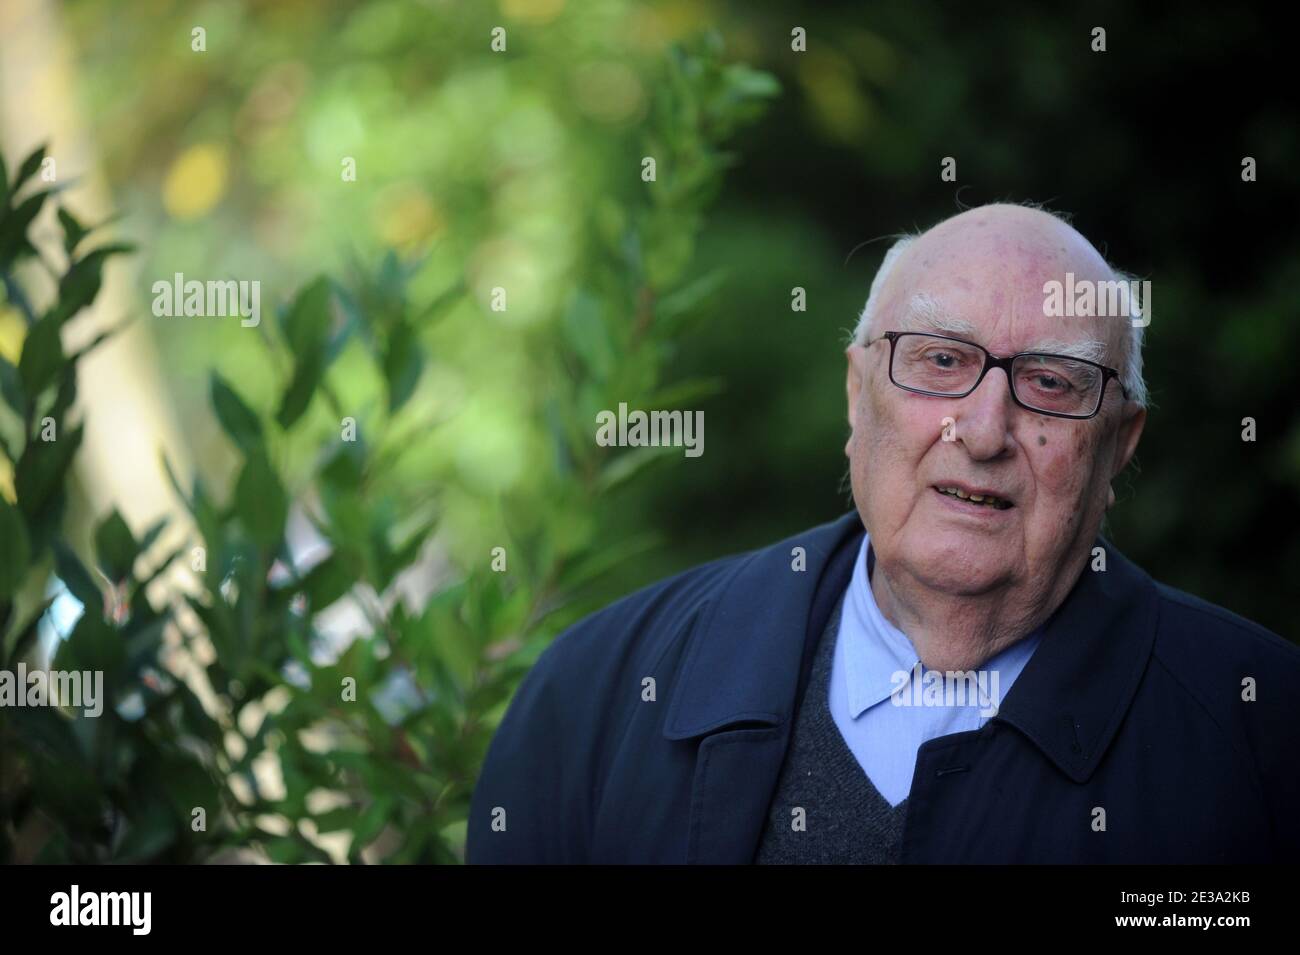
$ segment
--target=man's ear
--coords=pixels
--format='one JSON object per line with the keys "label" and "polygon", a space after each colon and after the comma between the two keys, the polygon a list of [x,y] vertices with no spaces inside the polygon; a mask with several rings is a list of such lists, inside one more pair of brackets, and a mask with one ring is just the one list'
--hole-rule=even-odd
{"label": "man's ear", "polygon": [[846,348],[847,367],[846,372],[846,394],[848,406],[848,420],[851,428],[856,427],[856,416],[860,395],[865,382],[867,352],[863,346],[855,343]]}
{"label": "man's ear", "polygon": [[1115,462],[1113,467],[1112,480],[1124,471],[1134,454],[1144,429],[1147,413],[1146,408],[1128,403],[1125,407],[1125,416],[1119,425]]}

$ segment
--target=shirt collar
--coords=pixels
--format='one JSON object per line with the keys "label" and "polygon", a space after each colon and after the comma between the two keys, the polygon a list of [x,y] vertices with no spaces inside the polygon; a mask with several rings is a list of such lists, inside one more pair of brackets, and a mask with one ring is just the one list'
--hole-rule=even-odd
{"label": "shirt collar", "polygon": [[848,700],[851,717],[856,718],[867,709],[888,698],[896,685],[891,676],[898,671],[910,672],[920,660],[910,639],[883,616],[875,600],[871,587],[869,566],[874,563],[870,548],[869,536],[864,535],[851,579],[840,625],[844,650],[843,660],[848,684]]}
{"label": "shirt collar", "polygon": [[[868,535],[864,535],[849,586],[840,623],[850,716],[855,719],[868,709],[888,698],[896,690],[905,692],[912,679],[925,671],[924,665],[918,669],[919,657],[910,638],[886,619],[876,603],[870,580],[874,559]],[[996,654],[980,667],[985,670],[1000,670],[1011,677],[1000,689],[1004,696],[1040,643],[1043,631],[1042,627]],[[894,676],[905,672],[908,678],[900,685]]]}

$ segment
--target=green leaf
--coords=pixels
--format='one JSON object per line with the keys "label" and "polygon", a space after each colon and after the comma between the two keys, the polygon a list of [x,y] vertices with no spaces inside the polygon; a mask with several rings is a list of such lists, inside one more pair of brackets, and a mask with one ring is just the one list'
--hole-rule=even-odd
{"label": "green leaf", "polygon": [[349,567],[343,556],[336,552],[311,568],[303,578],[301,588],[308,601],[309,612],[314,613],[324,609],[332,604],[344,595],[359,578],[355,568]]}
{"label": "green leaf", "polygon": [[95,549],[99,565],[109,579],[115,582],[119,582],[129,577],[140,548],[132,533],[118,511],[114,509],[98,526],[94,535]]}
{"label": "green leaf", "polygon": [[95,249],[74,263],[59,282],[59,300],[51,312],[61,322],[72,316],[82,308],[91,304],[101,288],[103,267],[108,257],[132,251],[135,247],[124,242]]}
{"label": "green leaf", "polygon": [[339,442],[326,463],[319,472],[320,478],[333,489],[344,491],[357,491],[361,486],[365,476],[366,460],[366,453],[363,441],[359,440],[355,442]]}
{"label": "green leaf", "polygon": [[276,417],[278,423],[286,429],[292,426],[306,410],[323,376],[330,357],[329,331],[332,320],[331,307],[333,288],[328,278],[321,276],[301,290],[282,321],[286,341],[293,354],[295,366],[291,381],[282,398]]}
{"label": "green leaf", "polygon": [[15,469],[15,485],[18,505],[32,523],[61,493],[65,474],[82,440],[84,425],[80,425],[55,441],[32,441],[28,443]]}
{"label": "green leaf", "polygon": [[52,545],[55,561],[55,572],[71,594],[91,613],[101,613],[103,605],[103,594],[87,569],[75,553],[63,541],[55,540]]}
{"label": "green leaf", "polygon": [[356,853],[373,841],[380,833],[388,821],[388,815],[392,807],[393,801],[391,797],[381,795],[377,797],[375,801],[362,815],[354,830],[354,837],[349,852]]}
{"label": "green leaf", "polygon": [[25,182],[37,172],[46,154],[47,144],[41,144],[28,155],[21,164],[11,187],[12,192],[17,192]]}
{"label": "green leaf", "polygon": [[126,648],[123,642],[99,613],[85,613],[78,620],[71,634],[56,648],[55,663],[59,669],[103,671],[106,688],[118,678],[120,669],[126,660]]}
{"label": "green leaf", "polygon": [[218,420],[228,437],[246,454],[252,454],[263,448],[263,434],[261,424],[256,415],[217,372],[211,374],[211,397]]}
{"label": "green leaf", "polygon": [[414,391],[423,370],[423,358],[412,327],[405,323],[400,323],[393,330],[388,339],[387,346],[383,359],[383,370],[388,389],[388,411],[393,413],[402,407]]}
{"label": "green leaf", "polygon": [[320,276],[299,292],[283,320],[283,328],[287,343],[296,356],[300,358],[322,352],[327,341],[332,318],[330,308],[332,287],[328,277]]}
{"label": "green leaf", "polygon": [[414,562],[418,556],[428,537],[437,525],[437,520],[430,520],[408,535],[403,543],[394,550],[389,547],[386,541],[378,541],[376,547],[378,562],[377,571],[381,588],[386,588],[394,576]]}
{"label": "green leaf", "polygon": [[763,98],[779,95],[781,88],[779,81],[773,74],[754,69],[744,64],[734,63],[725,67],[724,76],[729,91],[739,96],[753,98]]}
{"label": "green leaf", "polygon": [[0,213],[0,271],[4,271],[22,255],[30,254],[34,251],[27,239],[27,234],[31,224],[39,212],[50,192],[47,190],[31,195],[12,211]]}
{"label": "green leaf", "polygon": [[[329,520],[330,536],[340,548],[358,554],[369,554],[369,532],[370,520],[363,496],[327,487],[322,487],[321,500]],[[367,557],[363,563],[368,567],[374,563]]]}
{"label": "green leaf", "polygon": [[19,362],[18,369],[26,393],[34,397],[55,380],[65,360],[61,339],[61,324],[55,316],[47,314],[31,328],[25,340]]}
{"label": "green leaf", "polygon": [[55,399],[47,413],[57,423],[61,424],[76,398],[77,390],[77,380],[76,367],[69,361],[61,370],[61,378]]}
{"label": "green leaf", "polygon": [[359,810],[351,806],[342,806],[314,816],[317,831],[323,833],[339,831],[352,831],[358,824],[362,815]]}
{"label": "green leaf", "polygon": [[295,367],[293,378],[282,399],[276,418],[281,427],[287,429],[299,420],[308,407],[324,372],[323,362],[316,356],[309,356],[299,360]]}
{"label": "green leaf", "polygon": [[28,535],[21,513],[0,494],[0,603],[6,602],[20,587],[28,571],[28,564],[31,556]]}
{"label": "green leaf", "polygon": [[230,671],[238,668],[241,662],[241,650],[236,641],[228,609],[220,600],[210,606],[187,594],[183,596],[189,607],[202,623],[217,655],[216,665],[209,668],[208,676],[216,690],[223,695],[229,691],[226,682],[230,677]]}
{"label": "green leaf", "polygon": [[235,505],[246,531],[255,542],[266,549],[277,549],[281,540],[289,509],[288,497],[265,454],[258,452],[249,456],[238,480],[235,493]]}
{"label": "green leaf", "polygon": [[58,217],[64,232],[64,249],[70,257],[74,254],[76,247],[84,237],[88,234],[89,230],[80,223],[66,208],[60,207],[58,211]]}

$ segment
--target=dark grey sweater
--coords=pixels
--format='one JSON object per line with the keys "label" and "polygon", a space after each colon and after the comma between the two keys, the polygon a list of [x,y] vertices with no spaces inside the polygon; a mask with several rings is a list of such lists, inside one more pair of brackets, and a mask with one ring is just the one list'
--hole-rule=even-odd
{"label": "dark grey sweater", "polygon": [[813,863],[818,864],[882,864],[898,862],[908,801],[892,807],[873,785],[844,740],[828,707],[829,683],[843,602],[841,596],[819,641],[808,685],[797,715],[792,736],[754,862],[761,864]]}

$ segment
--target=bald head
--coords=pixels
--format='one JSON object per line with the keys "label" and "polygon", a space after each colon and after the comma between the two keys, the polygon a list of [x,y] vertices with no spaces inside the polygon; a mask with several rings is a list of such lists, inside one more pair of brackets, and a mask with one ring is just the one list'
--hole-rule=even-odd
{"label": "bald head", "polygon": [[969,209],[938,224],[922,234],[903,238],[886,253],[853,337],[859,345],[886,328],[928,328],[958,334],[977,326],[1021,350],[1061,351],[1116,366],[1128,391],[1144,404],[1145,391],[1141,379],[1141,327],[1123,318],[1046,317],[1044,307],[1046,283],[1065,282],[1071,273],[1075,282],[1124,282],[1128,278],[1111,267],[1087,239],[1061,218],[1036,208],[1009,204],[993,204]]}

